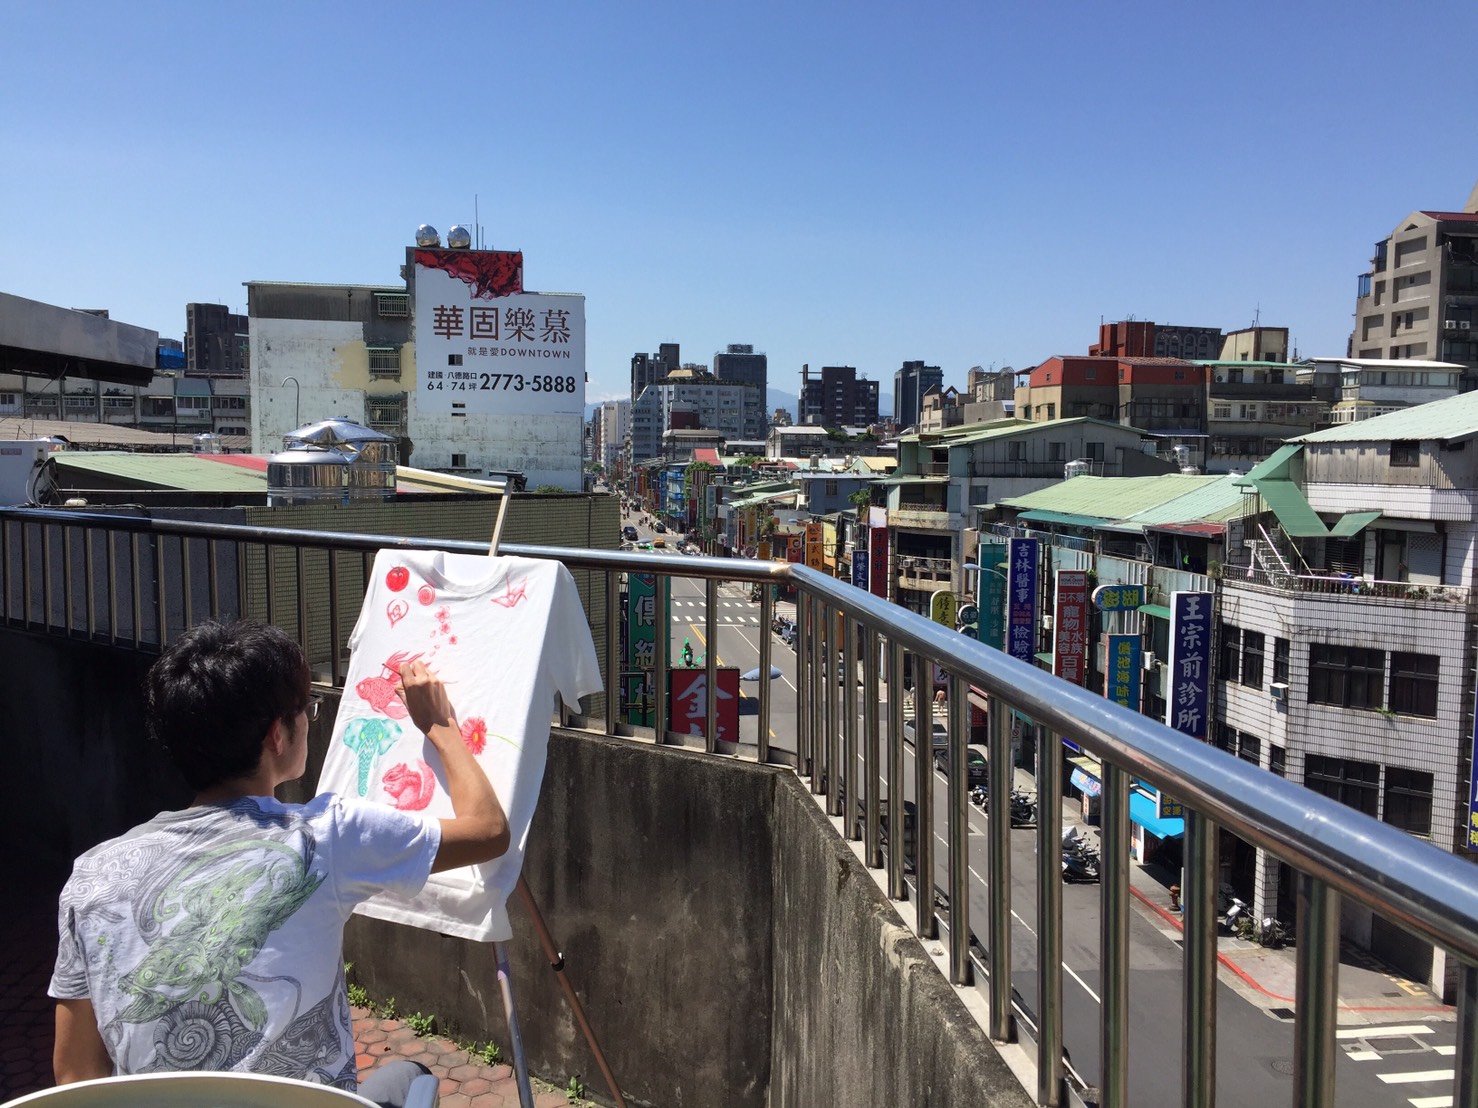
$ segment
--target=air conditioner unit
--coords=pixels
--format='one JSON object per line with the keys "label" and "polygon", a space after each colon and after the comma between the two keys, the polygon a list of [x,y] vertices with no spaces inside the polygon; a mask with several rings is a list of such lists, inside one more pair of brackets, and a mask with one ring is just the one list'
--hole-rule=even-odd
{"label": "air conditioner unit", "polygon": [[1042,626],[1045,631],[1051,631],[1053,627],[1053,615],[1047,614],[1042,617]]}
{"label": "air conditioner unit", "polygon": [[1154,669],[1157,663],[1157,659],[1154,653],[1150,651],[1145,651],[1142,657],[1143,667],[1144,671],[1150,671]]}
{"label": "air conditioner unit", "polygon": [[1457,320],[1446,320],[1444,323],[1444,329],[1449,330],[1457,330],[1459,325]]}
{"label": "air conditioner unit", "polygon": [[1471,327],[1471,323],[1468,321],[1458,321],[1458,326],[1460,330],[1469,330]]}
{"label": "air conditioner unit", "polygon": [[1281,682],[1272,682],[1269,686],[1269,693],[1272,700],[1279,701],[1286,701],[1289,687],[1287,683]]}

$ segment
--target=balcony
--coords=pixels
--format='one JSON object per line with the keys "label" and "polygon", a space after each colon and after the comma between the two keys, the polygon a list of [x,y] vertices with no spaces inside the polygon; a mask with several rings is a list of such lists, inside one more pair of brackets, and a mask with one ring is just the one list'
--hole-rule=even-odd
{"label": "balcony", "polygon": [[[1282,1101],[1321,1106],[1353,1102],[1334,1081],[1355,1067],[1337,1048],[1340,902],[1366,905],[1459,958],[1459,1073],[1468,1073],[1478,991],[1478,891],[1468,862],[852,587],[796,565],[512,545],[504,553],[563,561],[580,584],[608,688],[621,685],[620,592],[625,574],[653,574],[658,611],[689,581],[708,599],[701,620],[707,642],[718,636],[720,587],[784,582],[798,589],[794,696],[775,680],[755,685],[753,743],[720,741],[712,699],[699,735],[674,730],[666,680],[673,661],[670,636],[656,638],[651,726],[628,723],[616,695],[567,706],[550,741],[549,771],[524,873],[549,918],[632,1100],[749,1106],[817,1104],[1199,1104],[1228,1103],[1263,1078],[1266,1059],[1223,1037],[1228,989],[1217,1001],[1216,843],[1223,828],[1294,867],[1297,889],[1296,995],[1275,1056],[1293,1071]],[[27,784],[0,818],[27,860],[71,848],[68,836],[109,810],[139,810],[160,786],[126,722],[137,716],[138,676],[160,644],[203,617],[251,614],[281,624],[306,647],[331,719],[371,554],[384,545],[484,553],[486,544],[163,520],[67,511],[2,509],[0,529],[0,649],[31,695],[56,708],[7,733],[8,764]],[[498,988],[488,948],[354,920],[345,953],[384,995],[478,1033]],[[1131,962],[1130,779],[1161,789],[1185,803],[1184,930],[1173,967]],[[1064,776],[1059,736],[1102,764],[1102,885],[1065,890],[1059,863]],[[969,691],[988,697],[990,780],[1012,781],[1012,732],[1029,737],[1036,751],[1037,827],[1013,832],[1006,803],[976,817],[966,799]],[[511,946],[531,1054],[549,1071],[584,1072],[588,1061],[554,990],[533,986],[549,967],[522,937]],[[914,670],[938,662],[950,694],[941,757],[949,776],[916,772],[904,725],[927,726],[902,692],[908,661]],[[1091,974],[1095,1014],[1084,1022],[1086,1001],[1063,961]],[[1010,896],[989,894],[993,890],[1032,885],[1017,927]],[[786,648],[759,634],[760,672]],[[772,589],[761,590],[760,627],[776,614]],[[54,812],[51,835],[35,835],[35,810]],[[1448,1086],[1459,1104],[1472,1105],[1469,1085]],[[833,680],[837,658],[862,680]],[[1149,1029],[1131,1068],[1130,1036]],[[320,756],[327,733],[317,729],[309,758]],[[898,813],[912,798],[914,834]],[[1089,941],[1071,929],[1093,916]]]}
{"label": "balcony", "polygon": [[901,588],[922,591],[933,591],[949,588],[953,579],[954,563],[950,558],[900,555],[896,559],[897,584]]}

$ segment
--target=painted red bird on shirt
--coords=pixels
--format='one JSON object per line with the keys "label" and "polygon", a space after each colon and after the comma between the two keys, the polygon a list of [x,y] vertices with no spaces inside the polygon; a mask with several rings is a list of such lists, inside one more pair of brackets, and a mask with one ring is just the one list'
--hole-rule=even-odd
{"label": "painted red bird on shirt", "polygon": [[506,608],[511,608],[515,606],[526,597],[526,583],[520,582],[515,589],[511,583],[505,584],[505,595],[490,597],[491,602]]}
{"label": "painted red bird on shirt", "polygon": [[406,719],[409,713],[397,695],[394,683],[399,674],[400,667],[421,657],[421,653],[408,656],[403,650],[392,655],[383,662],[381,675],[363,679],[356,686],[356,691],[375,711],[397,720]]}

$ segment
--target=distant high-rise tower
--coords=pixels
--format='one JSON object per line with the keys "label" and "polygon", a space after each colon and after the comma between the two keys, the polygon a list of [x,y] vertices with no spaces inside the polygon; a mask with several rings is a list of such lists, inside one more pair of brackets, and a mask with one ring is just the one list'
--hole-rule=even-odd
{"label": "distant high-rise tower", "polygon": [[637,401],[648,385],[664,380],[669,374],[676,371],[680,365],[679,343],[661,343],[657,354],[638,353],[633,355],[631,362],[631,398],[633,402]]}
{"label": "distant high-rise tower", "polygon": [[932,387],[942,387],[943,376],[940,367],[926,366],[923,361],[906,361],[895,374],[893,418],[903,427],[918,427],[922,408],[922,396]]}
{"label": "distant high-rise tower", "polygon": [[878,421],[878,382],[858,378],[855,366],[823,366],[819,379],[811,378],[808,365],[802,368],[802,390],[800,400],[800,423],[830,427],[851,426],[867,426]]}
{"label": "distant high-rise tower", "polygon": [[746,425],[744,433],[745,438],[763,439],[767,430],[764,415],[768,384],[767,357],[764,353],[756,353],[751,344],[729,344],[724,352],[716,353],[713,358],[713,375],[719,382],[743,384],[758,391],[760,417],[751,425]]}
{"label": "distant high-rise tower", "polygon": [[232,313],[225,304],[189,303],[186,308],[187,318],[185,345],[186,370],[231,375],[245,375],[248,369],[249,317]]}

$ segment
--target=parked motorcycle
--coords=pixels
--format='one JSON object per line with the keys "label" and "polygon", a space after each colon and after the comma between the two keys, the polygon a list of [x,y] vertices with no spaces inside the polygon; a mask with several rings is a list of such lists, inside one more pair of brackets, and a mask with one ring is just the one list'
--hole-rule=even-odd
{"label": "parked motorcycle", "polygon": [[1012,789],[1010,801],[1010,823],[1012,827],[1035,826],[1037,816],[1036,801],[1034,797],[1020,789]]}
{"label": "parked motorcycle", "polygon": [[984,810],[988,808],[988,793],[986,788],[982,786],[976,786],[969,791],[969,802]]}
{"label": "parked motorcycle", "polygon": [[1097,856],[1091,853],[1077,853],[1064,849],[1061,862],[1063,881],[1068,882],[1078,882],[1093,883],[1099,881],[1099,862]]}
{"label": "parked motorcycle", "polygon": [[1225,913],[1223,922],[1228,934],[1239,935],[1247,917],[1248,906],[1242,899],[1233,896]]}

